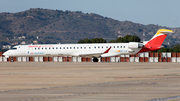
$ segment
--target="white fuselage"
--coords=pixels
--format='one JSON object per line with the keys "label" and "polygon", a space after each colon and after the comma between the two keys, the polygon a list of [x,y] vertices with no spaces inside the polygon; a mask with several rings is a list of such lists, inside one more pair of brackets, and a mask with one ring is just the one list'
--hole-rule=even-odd
{"label": "white fuselage", "polygon": [[105,43],[87,44],[53,44],[27,45],[22,45],[14,46],[13,49],[6,51],[6,52],[2,54],[7,57],[12,56],[12,57],[17,56],[19,57],[24,56],[34,57],[35,56],[68,56],[87,57],[92,57],[94,62],[97,62],[97,58],[100,57],[108,57],[120,55],[128,55],[146,52],[152,51],[160,49],[162,44],[168,33],[173,33],[173,31],[172,30],[164,29],[159,29],[157,32],[149,41],[141,43],[139,42],[120,43]]}
{"label": "white fuselage", "polygon": [[[7,51],[4,55],[9,56],[33,56],[31,57],[38,56],[73,56],[90,57],[108,57],[120,55],[126,55],[135,54],[139,52],[141,48],[133,49],[128,48],[129,44],[130,43],[101,43],[103,44],[98,43],[96,44],[48,44],[30,45],[20,45],[13,47],[13,49]],[[108,53],[104,53],[102,52],[106,51],[106,50],[111,47],[111,48]]]}

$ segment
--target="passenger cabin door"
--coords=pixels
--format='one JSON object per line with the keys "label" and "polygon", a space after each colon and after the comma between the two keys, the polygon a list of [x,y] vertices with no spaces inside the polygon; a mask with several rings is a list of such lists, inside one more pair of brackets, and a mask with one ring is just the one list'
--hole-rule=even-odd
{"label": "passenger cabin door", "polygon": [[20,49],[20,54],[23,55],[25,54],[25,46],[21,46],[17,47]]}

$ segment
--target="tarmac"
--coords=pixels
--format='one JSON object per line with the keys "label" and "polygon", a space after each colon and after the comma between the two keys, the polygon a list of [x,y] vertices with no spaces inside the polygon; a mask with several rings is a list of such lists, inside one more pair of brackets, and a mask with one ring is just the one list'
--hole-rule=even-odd
{"label": "tarmac", "polygon": [[80,62],[82,63],[64,62],[62,63],[56,62],[3,62],[0,65],[0,101],[180,101],[180,63],[121,63],[102,63]]}

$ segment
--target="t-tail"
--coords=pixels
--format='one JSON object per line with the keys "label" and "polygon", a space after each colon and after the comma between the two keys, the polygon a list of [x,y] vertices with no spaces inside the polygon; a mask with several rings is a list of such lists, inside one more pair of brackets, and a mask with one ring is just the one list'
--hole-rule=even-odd
{"label": "t-tail", "polygon": [[137,53],[149,52],[150,51],[154,51],[159,49],[163,46],[161,46],[167,35],[167,34],[172,33],[173,33],[173,31],[168,29],[159,29],[157,32],[149,41],[145,42],[144,47]]}

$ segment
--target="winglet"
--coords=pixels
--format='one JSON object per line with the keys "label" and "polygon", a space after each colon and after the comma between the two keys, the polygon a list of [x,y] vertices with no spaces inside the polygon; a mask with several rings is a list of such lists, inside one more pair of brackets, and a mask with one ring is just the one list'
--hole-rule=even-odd
{"label": "winglet", "polygon": [[111,48],[111,47],[107,49],[104,53],[108,53]]}

